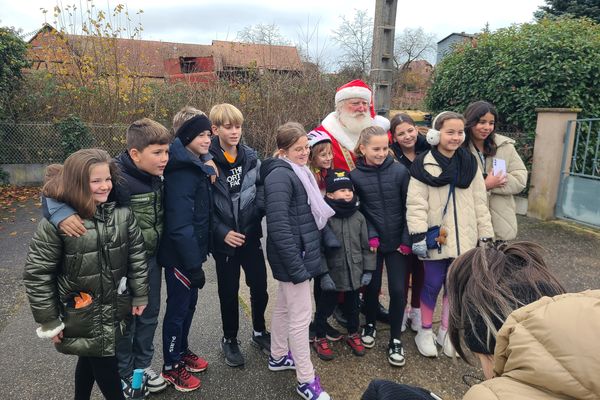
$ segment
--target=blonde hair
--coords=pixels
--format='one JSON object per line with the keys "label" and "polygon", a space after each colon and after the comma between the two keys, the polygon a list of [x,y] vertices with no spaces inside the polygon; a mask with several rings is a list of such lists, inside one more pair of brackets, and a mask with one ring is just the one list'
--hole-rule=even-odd
{"label": "blonde hair", "polygon": [[139,151],[143,151],[148,145],[158,144],[160,145],[169,144],[171,138],[170,131],[161,124],[149,118],[143,118],[134,122],[127,128],[126,134],[127,150],[137,149]]}
{"label": "blonde hair", "polygon": [[364,154],[360,150],[360,145],[367,146],[373,136],[387,136],[387,132],[383,128],[379,126],[369,126],[361,131],[354,151],[356,157],[364,157]]}
{"label": "blonde hair", "polygon": [[80,216],[84,218],[91,218],[94,214],[96,209],[96,205],[90,189],[90,179],[91,169],[98,164],[108,164],[113,184],[113,190],[119,179],[119,171],[114,161],[105,150],[92,148],[93,149],[82,149],[70,155],[65,161],[62,169],[56,177],[44,185],[43,190],[44,196],[56,199],[60,201],[68,204],[75,209]]}
{"label": "blonde hair", "polygon": [[46,167],[45,172],[44,180],[44,184],[46,184],[50,181],[57,177],[63,169],[63,165],[61,164],[51,164]]}
{"label": "blonde hair", "polygon": [[202,111],[190,106],[185,106],[181,109],[174,115],[172,125],[172,134],[175,136],[179,128],[188,120],[198,115],[207,115]]}
{"label": "blonde hair", "polygon": [[212,107],[210,111],[209,118],[212,124],[216,126],[222,126],[226,124],[238,125],[242,125],[244,120],[243,115],[240,110],[236,107],[232,105],[227,103],[219,104]]}

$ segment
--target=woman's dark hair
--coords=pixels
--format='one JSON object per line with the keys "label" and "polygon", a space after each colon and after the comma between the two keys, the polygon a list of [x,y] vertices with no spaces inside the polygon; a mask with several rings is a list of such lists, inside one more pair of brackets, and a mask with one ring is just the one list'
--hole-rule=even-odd
{"label": "woman's dark hair", "polygon": [[463,343],[470,350],[478,353],[493,354],[495,345],[495,339],[498,331],[511,312],[544,296],[555,296],[565,292],[564,288],[549,270],[542,256],[543,247],[531,242],[516,242],[511,244],[503,244],[496,246],[484,246],[473,249],[458,257],[449,268],[446,286],[449,304],[449,324],[448,335],[457,352],[463,359],[468,361]]}
{"label": "woman's dark hair", "polygon": [[390,131],[393,139],[394,141],[395,135],[395,131],[397,126],[403,123],[408,123],[413,126],[417,126],[416,125],[414,121],[408,114],[403,113],[399,113],[395,115],[394,116],[390,122]]}
{"label": "woman's dark hair", "polygon": [[[491,113],[494,117],[495,122],[497,125],[499,117],[496,109],[492,104],[485,101],[477,101],[468,105],[464,113],[464,116],[466,120],[465,129],[465,139],[463,146],[468,147],[470,142],[472,141],[472,128],[475,127],[481,118],[488,113]],[[495,128],[490,135],[484,140],[484,146],[483,153],[487,156],[495,156],[497,149],[494,139],[495,139]]]}

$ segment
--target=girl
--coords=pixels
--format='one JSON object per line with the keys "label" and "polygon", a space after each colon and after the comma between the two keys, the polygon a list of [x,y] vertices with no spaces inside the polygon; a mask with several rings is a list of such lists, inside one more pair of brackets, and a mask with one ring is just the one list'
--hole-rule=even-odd
{"label": "girl", "polygon": [[329,171],[332,166],[333,156],[331,140],[329,136],[322,132],[314,130],[308,133],[308,139],[310,148],[309,161],[308,161],[310,169],[314,175],[320,190],[323,195],[325,194],[325,180]]}
{"label": "girl", "polygon": [[[308,165],[314,176],[322,195],[325,195],[326,183],[327,178],[332,166],[333,156],[331,140],[329,136],[325,133],[317,130],[312,130],[307,135],[310,149]],[[340,341],[344,336],[336,329],[327,322],[326,323],[327,339],[334,341]],[[315,277],[313,284],[313,292],[316,305],[321,297],[320,277]],[[314,322],[309,325],[309,337],[311,343],[313,341],[316,333]],[[331,238],[330,233],[326,230],[323,234],[323,238]],[[338,302],[343,304],[343,294]]]}
{"label": "girl", "polygon": [[389,311],[391,330],[388,348],[388,362],[394,366],[405,366],[404,352],[400,338],[401,334],[402,314],[406,301],[405,286],[406,282],[407,260],[406,255],[410,253],[409,238],[405,222],[406,208],[406,195],[410,176],[407,169],[395,161],[393,156],[389,154],[388,135],[382,127],[374,126],[364,129],[359,136],[358,143],[354,151],[357,156],[356,169],[349,173],[360,201],[360,210],[367,220],[369,229],[369,243],[372,251],[377,252],[376,270],[365,292],[365,310],[366,324],[362,333],[362,340],[365,347],[371,348],[375,345],[376,331],[376,317],[378,302],[378,295],[381,287],[383,264],[385,260],[388,277],[388,286],[390,298],[390,306]]}
{"label": "girl", "polygon": [[[398,113],[392,118],[390,129],[393,140],[391,147],[397,160],[409,170],[415,157],[431,148],[424,136],[420,134],[413,119],[409,115],[402,113]],[[402,324],[402,331],[406,329],[408,320],[410,320],[410,326],[413,331],[418,331],[421,325],[420,295],[423,284],[424,275],[423,264],[416,255],[412,254],[408,256],[408,261],[406,293],[408,293],[408,282],[411,282],[411,303],[406,307]]]}
{"label": "girl", "polygon": [[[464,118],[459,114],[452,112],[442,112],[435,118],[432,129],[427,133],[427,140],[433,146],[431,150],[419,155],[412,164],[407,204],[407,221],[413,244],[412,250],[424,263],[425,276],[423,289],[421,293],[421,327],[415,339],[419,352],[424,356],[437,357],[436,339],[432,331],[432,319],[438,293],[445,281],[447,271],[454,258],[478,245],[478,240],[491,240],[493,233],[489,212],[487,208],[484,180],[478,170],[476,158],[461,145],[464,140]],[[449,356],[454,356],[454,349],[446,337],[448,326],[448,299],[444,293],[441,326],[437,336],[437,342],[443,346],[444,353]]]}
{"label": "girl", "polygon": [[320,254],[320,231],[335,212],[324,202],[313,175],[306,165],[308,160],[309,148],[307,135],[300,123],[288,122],[277,129],[276,141],[278,148],[276,157],[266,160],[261,167],[261,175],[264,181],[264,191],[267,226],[267,256],[274,277],[279,283],[277,298],[272,316],[271,329],[271,353],[269,359],[269,369],[275,371],[295,369],[298,383],[296,390],[303,399],[326,400],[331,398],[321,387],[319,377],[315,375],[313,365],[310,358],[309,327],[312,311],[312,306],[309,280],[326,272],[321,265]]}
{"label": "girl", "polygon": [[[496,240],[505,241],[515,239],[517,235],[517,229],[516,208],[513,196],[521,192],[525,187],[527,180],[527,169],[514,147],[515,141],[507,137],[494,133],[495,127],[498,117],[497,111],[493,105],[484,101],[478,101],[469,105],[465,111],[466,124],[465,129],[466,136],[464,146],[477,156],[488,193],[488,200],[494,233]],[[503,170],[494,172],[494,163],[498,163],[503,161],[505,166]]]}
{"label": "girl", "polygon": [[36,330],[39,337],[50,338],[59,352],[79,355],[75,373],[75,399],[89,399],[95,381],[107,399],[124,399],[115,354],[115,343],[119,336],[125,319],[129,314],[141,315],[147,303],[147,266],[142,235],[129,208],[108,199],[117,176],[115,164],[104,150],[84,149],[74,153],[65,160],[63,171],[44,188],[44,195],[68,204],[84,219],[85,235],[78,237],[66,237],[45,219],[40,222],[30,246],[24,273],[24,282],[34,318],[41,326]]}
{"label": "girl", "polygon": [[542,256],[540,246],[526,242],[517,242],[509,245],[503,244],[496,247],[484,246],[470,251],[456,259],[448,275],[448,290],[450,302],[450,326],[449,335],[459,354],[465,359],[467,349],[480,361],[486,380],[472,387],[464,396],[463,400],[505,400],[519,398],[536,400],[547,399],[600,399],[600,385],[595,374],[589,371],[600,371],[600,344],[596,338],[600,325],[600,290],[563,294],[565,290],[549,270]]}

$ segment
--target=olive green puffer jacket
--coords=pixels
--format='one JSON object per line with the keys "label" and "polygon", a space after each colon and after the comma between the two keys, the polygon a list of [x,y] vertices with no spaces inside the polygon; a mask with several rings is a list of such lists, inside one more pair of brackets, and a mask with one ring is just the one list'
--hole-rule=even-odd
{"label": "olive green puffer jacket", "polygon": [[[115,207],[115,203],[104,203],[98,207],[93,218],[84,220],[86,234],[78,238],[68,237],[58,232],[54,226],[45,219],[41,221],[31,242],[24,273],[24,283],[35,321],[42,325],[38,334],[55,330],[64,323],[62,343],[55,345],[61,353],[100,357],[115,355],[115,344],[124,320],[131,315],[131,307],[147,304],[148,287],[146,257],[143,238],[135,219],[129,208]],[[81,308],[74,308],[73,295],[85,292],[92,296],[92,304]],[[122,294],[117,293],[118,284],[125,278],[127,290]]]}

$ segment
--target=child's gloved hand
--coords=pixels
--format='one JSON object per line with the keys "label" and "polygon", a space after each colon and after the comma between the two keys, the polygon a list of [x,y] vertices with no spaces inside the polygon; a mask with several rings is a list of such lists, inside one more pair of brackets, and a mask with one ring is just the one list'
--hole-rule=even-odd
{"label": "child's gloved hand", "polygon": [[190,271],[186,271],[190,282],[190,287],[195,288],[202,289],[205,284],[205,275],[201,266]]}
{"label": "child's gloved hand", "polygon": [[336,289],[335,283],[334,283],[332,279],[328,273],[326,273],[321,276],[320,285],[321,289],[324,291],[335,291]]}
{"label": "child's gloved hand", "polygon": [[420,241],[412,244],[412,253],[422,258],[427,258],[428,253],[427,252],[427,246],[426,241],[427,240],[423,239]]}
{"label": "child's gloved hand", "polygon": [[378,237],[374,237],[369,239],[369,243],[370,251],[374,253],[376,252],[380,244],[379,239]]}
{"label": "child's gloved hand", "polygon": [[372,279],[372,273],[370,272],[364,272],[361,277],[361,286],[368,286]]}
{"label": "child's gloved hand", "polygon": [[404,244],[402,244],[398,247],[397,251],[404,255],[410,255],[412,252],[412,248]]}

